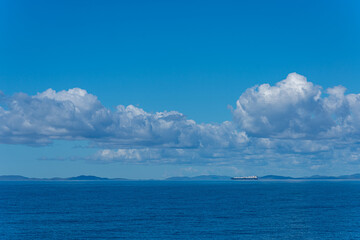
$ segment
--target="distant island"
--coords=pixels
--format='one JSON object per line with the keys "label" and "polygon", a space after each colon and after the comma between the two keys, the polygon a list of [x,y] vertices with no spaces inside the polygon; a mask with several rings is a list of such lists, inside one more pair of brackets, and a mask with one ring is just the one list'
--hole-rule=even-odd
{"label": "distant island", "polygon": [[19,175],[3,175],[1,176],[0,177],[0,181],[96,181],[109,180],[122,181],[127,180],[129,179],[121,178],[106,178],[88,175],[82,175],[74,177],[64,178],[55,177],[53,178],[32,178],[26,177]]}
{"label": "distant island", "polygon": [[[139,179],[113,178],[108,178],[100,177],[89,175],[82,175],[74,177],[64,178],[55,177],[53,178],[32,178],[26,177],[19,175],[0,175],[0,181],[145,181],[147,180]],[[258,177],[258,180],[268,181],[275,180],[360,180],[360,174],[354,174],[350,175],[332,176],[327,176],[315,175],[308,177],[293,177],[287,176],[269,175]],[[189,177],[184,177],[180,176],[176,177],[170,177],[159,181],[232,181],[230,176],[212,175],[199,175],[201,176]]]}

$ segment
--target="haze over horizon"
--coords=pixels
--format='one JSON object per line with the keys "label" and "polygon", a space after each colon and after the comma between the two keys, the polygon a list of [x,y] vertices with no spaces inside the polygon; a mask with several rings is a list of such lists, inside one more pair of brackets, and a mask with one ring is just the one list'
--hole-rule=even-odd
{"label": "haze over horizon", "polygon": [[281,0],[271,5],[265,1],[220,2],[212,1],[205,5],[196,0],[189,9],[186,4],[156,1],[151,4],[143,0],[140,6],[127,2],[71,2],[53,3],[45,1],[2,1],[0,5],[0,34],[7,37],[0,38],[0,175],[20,175],[34,177],[68,177],[80,175],[94,175],[104,177],[145,178],[162,178],[174,176],[193,176],[206,174],[227,175],[281,175],[297,177],[315,175],[342,175],[360,172],[360,48],[360,32],[359,1],[319,1],[315,3],[308,1],[293,3]]}

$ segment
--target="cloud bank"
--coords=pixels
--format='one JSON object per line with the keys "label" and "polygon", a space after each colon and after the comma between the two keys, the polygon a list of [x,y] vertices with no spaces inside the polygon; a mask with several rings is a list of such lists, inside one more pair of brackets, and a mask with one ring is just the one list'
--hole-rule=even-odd
{"label": "cloud bank", "polygon": [[247,141],[247,137],[245,133],[236,129],[230,121],[219,124],[198,124],[194,121],[186,119],[184,115],[176,111],[149,113],[132,105],[127,106],[119,105],[114,111],[104,107],[96,97],[82,89],[75,88],[67,91],[56,92],[51,89],[33,96],[22,93],[16,94],[10,97],[2,96],[0,111],[0,142],[11,144],[45,145],[50,143],[54,140],[89,140],[96,145],[109,148],[124,147],[142,148],[146,147],[169,148],[216,148],[237,147]]}
{"label": "cloud bank", "polygon": [[285,79],[272,86],[264,84],[250,88],[240,95],[233,113],[233,120],[217,124],[198,124],[177,111],[169,111],[150,113],[132,105],[126,106],[120,105],[113,109],[104,107],[97,97],[82,89],[77,88],[57,92],[50,89],[32,96],[22,93],[18,93],[11,96],[2,95],[0,99],[0,143],[7,144],[48,145],[55,140],[87,140],[91,145],[100,149],[91,159],[104,162],[119,161],[129,163],[168,163],[179,164],[183,163],[200,164],[253,164],[262,165],[286,159],[286,164],[303,164],[311,166],[318,166],[333,161],[357,162],[360,136],[360,94],[346,94],[346,89],[340,85],[325,90],[321,87],[310,82],[303,76],[292,72]]}

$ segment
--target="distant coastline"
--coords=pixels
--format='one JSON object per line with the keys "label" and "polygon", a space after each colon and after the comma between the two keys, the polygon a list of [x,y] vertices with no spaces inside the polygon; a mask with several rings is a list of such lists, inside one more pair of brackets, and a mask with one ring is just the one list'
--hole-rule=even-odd
{"label": "distant coastline", "polygon": [[[0,175],[0,181],[233,181],[231,176],[211,175],[203,175],[192,177],[185,177],[181,176],[175,177],[171,177],[164,179],[137,179],[115,178],[107,178],[89,175],[82,175],[74,177],[62,178],[58,177],[48,178],[35,178],[27,177],[19,175]],[[327,176],[315,175],[307,177],[296,177],[273,175],[269,175],[258,177],[258,180],[268,181],[277,180],[281,181],[282,180],[360,180],[360,174],[354,174],[350,175],[332,176]]]}

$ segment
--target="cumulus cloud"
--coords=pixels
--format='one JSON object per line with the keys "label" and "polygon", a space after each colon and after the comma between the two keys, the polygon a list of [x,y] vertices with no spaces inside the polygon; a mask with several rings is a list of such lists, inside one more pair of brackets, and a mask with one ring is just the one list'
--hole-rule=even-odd
{"label": "cumulus cloud", "polygon": [[109,110],[103,107],[96,97],[81,89],[71,89],[67,91],[56,92],[50,89],[42,93],[32,96],[23,93],[19,93],[9,97],[3,96],[1,100],[0,117],[0,143],[27,144],[47,144],[56,139],[71,139],[94,138],[98,136],[103,135],[111,124],[110,118],[111,114]]}
{"label": "cumulus cloud", "polygon": [[309,139],[338,138],[346,135],[358,133],[360,116],[360,94],[351,94],[345,95],[345,88],[341,86],[330,88],[325,91],[325,96],[323,96],[321,87],[307,81],[305,77],[295,73],[291,73],[285,80],[278,82],[274,87],[268,84],[264,84],[250,88],[246,92],[241,95],[236,104],[236,108],[233,113],[235,123],[250,136],[259,137],[301,139]]}
{"label": "cumulus cloud", "polygon": [[225,122],[221,124],[197,124],[194,120],[189,120],[182,114],[176,111],[149,113],[132,105],[126,106],[118,105],[115,110],[110,110],[102,105],[96,96],[88,93],[82,89],[76,88],[71,90],[57,92],[51,89],[33,96],[21,93],[8,97],[2,95],[0,113],[0,143],[46,145],[57,139],[74,140],[89,140],[98,146],[114,148],[119,147],[140,147],[187,148],[210,147],[214,148],[225,147],[236,147],[247,141],[247,137],[245,133],[236,129],[231,122]]}
{"label": "cumulus cloud", "polygon": [[305,77],[292,72],[283,80],[274,85],[264,84],[250,88],[240,95],[233,113],[233,120],[217,124],[199,124],[176,111],[169,111],[150,113],[132,105],[126,106],[120,105],[113,109],[104,107],[97,97],[82,89],[76,88],[65,91],[55,91],[50,89],[32,96],[22,93],[18,93],[11,96],[0,95],[0,143],[11,144],[46,145],[56,140],[87,140],[92,146],[101,149],[88,159],[104,162],[121,162],[141,164],[146,163],[191,164],[241,164],[264,165],[276,162],[299,165],[320,166],[326,161],[344,159],[353,163],[360,160],[359,154],[353,154],[360,149],[358,145],[360,129],[360,94],[347,94],[344,86],[336,86],[325,90],[321,87],[308,81]]}

